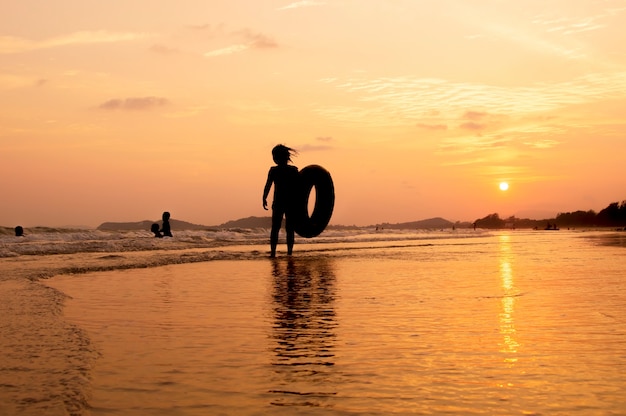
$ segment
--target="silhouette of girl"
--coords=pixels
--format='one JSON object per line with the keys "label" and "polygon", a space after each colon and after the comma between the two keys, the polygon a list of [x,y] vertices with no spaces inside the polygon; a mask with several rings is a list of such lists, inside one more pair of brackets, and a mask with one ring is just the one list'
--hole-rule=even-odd
{"label": "silhouette of girl", "polygon": [[285,224],[288,255],[292,255],[295,236],[293,217],[293,205],[297,190],[298,172],[298,167],[289,164],[291,157],[297,153],[295,150],[284,145],[280,144],[272,148],[272,157],[277,166],[272,166],[269,171],[263,194],[263,208],[267,210],[267,200],[272,184],[274,185],[274,197],[272,205],[272,225],[270,237],[271,257],[275,257],[279,231],[281,227],[283,215],[285,218]]}

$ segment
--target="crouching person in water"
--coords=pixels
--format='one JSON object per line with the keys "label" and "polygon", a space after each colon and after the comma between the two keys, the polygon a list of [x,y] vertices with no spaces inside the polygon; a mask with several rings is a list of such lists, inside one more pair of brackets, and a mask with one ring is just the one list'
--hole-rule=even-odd
{"label": "crouching person in water", "polygon": [[154,223],[151,227],[151,232],[154,233],[154,237],[158,238],[162,238],[163,236],[160,231],[160,228],[158,223]]}
{"label": "crouching person in water", "polygon": [[296,154],[295,150],[283,145],[277,145],[272,150],[273,159],[276,165],[270,168],[264,190],[263,197],[263,208],[267,211],[267,198],[273,183],[274,189],[274,196],[272,206],[272,224],[270,237],[271,257],[275,257],[279,231],[281,227],[283,216],[285,217],[285,224],[288,255],[292,255],[295,238],[293,211],[293,205],[297,191],[298,167],[289,164],[292,156]]}

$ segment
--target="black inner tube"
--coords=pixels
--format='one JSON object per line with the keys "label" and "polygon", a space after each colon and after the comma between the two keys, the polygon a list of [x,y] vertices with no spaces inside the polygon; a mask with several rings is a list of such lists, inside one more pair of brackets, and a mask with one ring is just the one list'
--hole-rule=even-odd
{"label": "black inner tube", "polygon": [[[309,165],[299,171],[299,191],[298,200],[295,208],[297,212],[296,217],[295,232],[302,237],[307,238],[315,237],[322,233],[330,221],[334,207],[335,196],[333,182],[329,172],[319,165]],[[315,206],[310,216],[308,210],[308,201],[313,188],[315,186]]]}

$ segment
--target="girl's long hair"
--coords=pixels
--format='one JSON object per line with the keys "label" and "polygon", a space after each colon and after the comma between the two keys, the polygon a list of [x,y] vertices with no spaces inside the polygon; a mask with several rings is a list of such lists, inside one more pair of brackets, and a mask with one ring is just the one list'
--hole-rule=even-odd
{"label": "girl's long hair", "polygon": [[297,154],[296,150],[286,146],[282,144],[278,144],[272,150],[273,160],[278,164],[292,162],[291,158]]}

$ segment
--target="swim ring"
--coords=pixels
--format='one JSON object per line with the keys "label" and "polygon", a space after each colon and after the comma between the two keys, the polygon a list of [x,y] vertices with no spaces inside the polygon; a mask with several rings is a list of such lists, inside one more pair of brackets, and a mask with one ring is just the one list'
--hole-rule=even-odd
{"label": "swim ring", "polygon": [[[334,207],[335,198],[333,181],[329,172],[319,165],[309,165],[299,171],[299,191],[298,202],[296,207],[297,213],[296,217],[295,232],[302,237],[307,238],[315,237],[322,233],[330,221]],[[315,186],[315,203],[313,211],[309,216],[308,207],[309,198],[313,189]]]}

